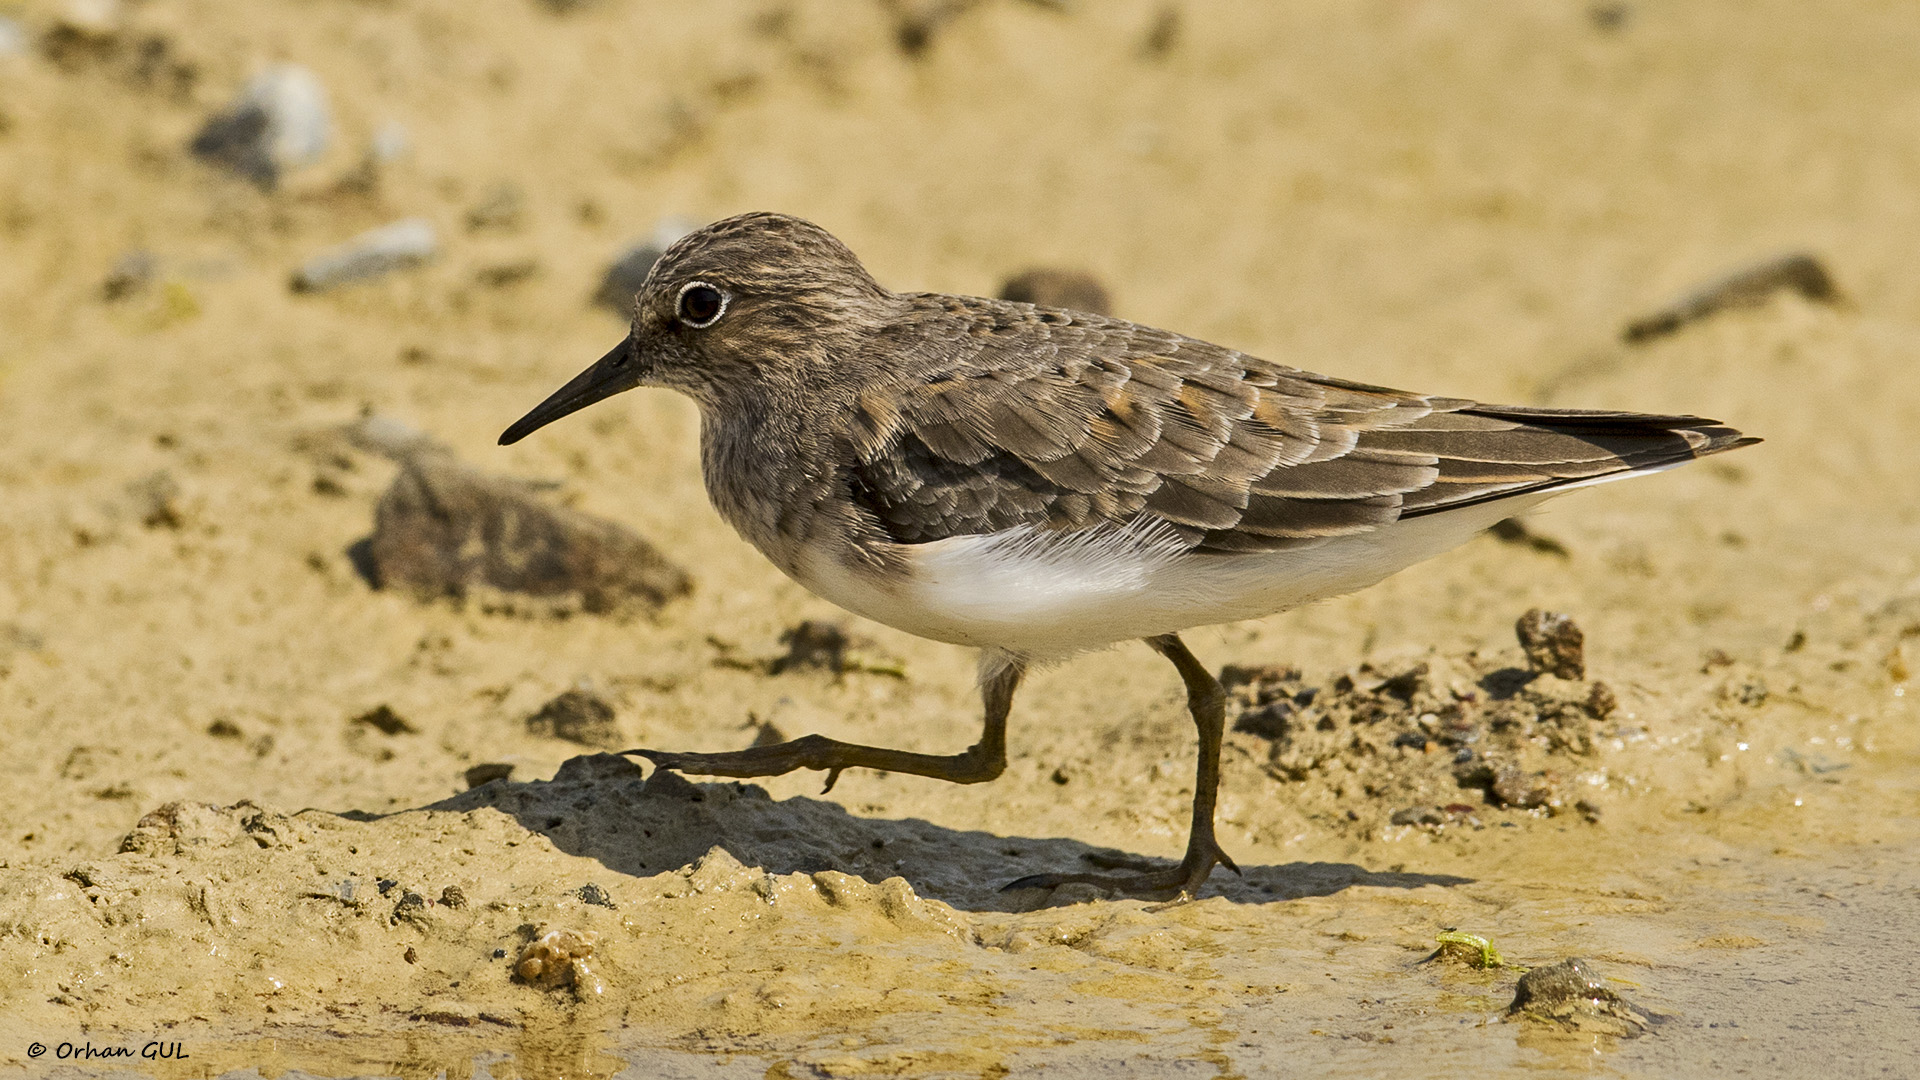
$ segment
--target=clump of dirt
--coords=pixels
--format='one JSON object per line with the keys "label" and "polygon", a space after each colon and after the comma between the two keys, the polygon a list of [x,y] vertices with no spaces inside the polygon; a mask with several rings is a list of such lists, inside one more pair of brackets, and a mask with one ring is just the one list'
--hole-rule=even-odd
{"label": "clump of dirt", "polygon": [[[1297,668],[1274,666],[1229,666],[1220,673],[1235,711],[1234,730],[1259,736],[1269,743],[1265,771],[1284,783],[1320,785],[1345,809],[1344,826],[1355,833],[1376,835],[1386,826],[1478,826],[1497,816],[1577,814],[1591,823],[1600,817],[1599,803],[1575,792],[1582,776],[1598,767],[1598,747],[1618,703],[1608,684],[1503,663],[1504,657],[1469,654],[1385,665],[1366,664],[1318,684],[1308,682]],[[1578,666],[1578,627],[1563,616],[1553,616],[1556,647],[1529,651],[1538,665],[1569,672]],[[1521,620],[1523,641],[1541,639],[1524,632],[1541,622],[1532,611]]]}
{"label": "clump of dirt", "polygon": [[1580,959],[1570,958],[1551,965],[1533,969],[1519,980],[1508,1014],[1554,1025],[1569,1031],[1632,1037],[1642,1034],[1650,1027],[1650,1020],[1612,989]]}

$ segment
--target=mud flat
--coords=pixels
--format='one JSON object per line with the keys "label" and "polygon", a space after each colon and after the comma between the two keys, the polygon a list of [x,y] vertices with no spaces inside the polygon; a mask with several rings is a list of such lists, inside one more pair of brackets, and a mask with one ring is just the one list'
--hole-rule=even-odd
{"label": "mud flat", "polygon": [[[0,1066],[32,1074],[522,1076],[1467,1075],[1895,1074],[1917,1059],[1912,906],[1920,863],[1920,375],[1919,128],[1920,23],[1883,5],[1456,7],[737,3],[692,18],[642,3],[44,3],[0,3],[0,444]],[[635,393],[502,451],[496,433],[622,332],[596,294],[611,263],[667,226],[753,208],[795,211],[833,228],[893,286],[984,293],[1034,266],[1090,272],[1120,314],[1355,379],[1494,400],[1706,413],[1765,437],[1762,446],[1661,476],[1587,492],[1354,597],[1190,639],[1235,684],[1219,832],[1245,872],[1172,909],[1085,892],[1001,893],[1002,882],[1102,855],[1173,858],[1184,838],[1192,738],[1173,679],[1129,646],[1035,674],[1014,711],[1008,774],[976,788],[866,772],[713,785],[654,775],[602,751],[637,745],[715,750],[805,733],[950,753],[978,730],[970,655],[850,620],[780,577],[705,508],[690,406]],[[518,562],[457,561],[433,589],[380,580],[377,527],[411,455],[344,435],[392,420],[515,508],[615,550],[650,552],[631,589],[519,595]],[[298,154],[195,156],[195,138],[286,64],[327,119]],[[430,226],[433,250],[323,290],[291,287],[301,266],[398,220]],[[1701,303],[1702,290],[1790,252],[1816,259],[1825,283]],[[1572,958],[1595,996],[1511,1014],[1520,977]],[[1583,632],[1581,665],[1514,635],[1529,610],[1566,614]],[[1672,327],[1622,340],[1634,321],[1672,310]],[[274,160],[271,185],[227,163]],[[1487,940],[1436,957],[1442,933]],[[62,1045],[135,1055],[63,1060]]]}

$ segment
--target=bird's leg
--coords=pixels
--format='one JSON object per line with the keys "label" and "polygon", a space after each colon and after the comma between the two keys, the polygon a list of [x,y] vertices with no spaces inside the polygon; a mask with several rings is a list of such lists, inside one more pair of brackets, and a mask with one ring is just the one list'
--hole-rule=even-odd
{"label": "bird's leg", "polygon": [[692,774],[746,778],[780,775],[802,768],[829,771],[823,793],[831,790],[843,769],[858,767],[919,775],[964,784],[984,782],[1000,776],[1006,765],[1005,728],[1015,690],[1025,671],[1022,660],[994,652],[982,658],[981,685],[985,717],[981,739],[964,752],[953,755],[932,755],[847,743],[813,734],[786,742],[726,753],[679,753],[640,749],[621,752],[649,759],[657,768]]}
{"label": "bird's leg", "polygon": [[1214,814],[1220,778],[1220,761],[1224,732],[1226,695],[1223,687],[1174,633],[1146,639],[1147,644],[1171,661],[1181,675],[1188,692],[1188,704],[1200,736],[1189,844],[1183,862],[1171,869],[1125,875],[1047,874],[1024,877],[1009,884],[1003,889],[1050,888],[1069,883],[1085,883],[1124,893],[1190,898],[1196,895],[1216,865],[1223,865],[1239,874],[1238,866],[1219,848],[1214,832]]}

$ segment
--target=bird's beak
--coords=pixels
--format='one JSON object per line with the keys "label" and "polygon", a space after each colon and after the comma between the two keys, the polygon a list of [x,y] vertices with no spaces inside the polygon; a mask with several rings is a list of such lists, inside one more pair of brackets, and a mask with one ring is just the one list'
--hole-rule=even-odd
{"label": "bird's beak", "polygon": [[500,445],[512,445],[541,427],[594,403],[639,385],[640,377],[636,344],[630,335],[588,368],[572,379],[508,428],[498,439]]}

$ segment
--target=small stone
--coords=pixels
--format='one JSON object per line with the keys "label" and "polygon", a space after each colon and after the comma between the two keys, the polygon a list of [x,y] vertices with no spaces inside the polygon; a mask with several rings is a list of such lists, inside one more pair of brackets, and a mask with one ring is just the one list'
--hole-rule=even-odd
{"label": "small stone", "polygon": [[208,120],[189,146],[194,155],[226,166],[268,191],[274,189],[285,173],[315,161],[325,152],[331,138],[327,94],[317,78],[307,69],[293,65],[277,65],[256,76],[228,108]]}
{"label": "small stone", "polygon": [[468,228],[474,231],[494,229],[506,231],[518,230],[523,224],[525,212],[524,195],[518,187],[510,183],[501,183],[492,188],[484,199],[467,212],[466,221]]}
{"label": "small stone", "polygon": [[1725,310],[1762,305],[1776,292],[1793,291],[1810,301],[1827,304],[1839,304],[1844,300],[1831,274],[1817,258],[1807,253],[1792,253],[1749,266],[1708,284],[1663,309],[1629,322],[1621,335],[1627,343],[1636,344],[1672,333],[1687,325]]}
{"label": "small stone", "polygon": [[391,736],[407,733],[415,733],[419,730],[414,725],[398,714],[388,705],[383,703],[371,710],[353,718],[350,722],[355,725],[370,727],[385,735]]}
{"label": "small stone", "polygon": [[675,772],[665,769],[656,769],[647,780],[641,791],[642,796],[651,799],[666,799],[675,801],[694,802],[704,801],[704,796],[698,787]]}
{"label": "small stone", "polygon": [[1034,268],[1010,277],[1002,286],[999,293],[1001,299],[1045,307],[1069,309],[1100,315],[1111,315],[1112,307],[1110,296],[1102,284],[1090,274],[1080,271],[1050,268]]}
{"label": "small stone", "polygon": [[345,243],[309,259],[293,276],[292,287],[299,292],[320,291],[355,282],[370,280],[394,271],[419,265],[433,258],[439,249],[436,234],[431,223],[423,218],[408,218],[365,232]]}
{"label": "small stone", "polygon": [[101,286],[101,296],[105,301],[114,302],[133,296],[145,290],[152,282],[158,272],[158,262],[151,252],[136,249],[123,254],[116,262]]}
{"label": "small stone", "polygon": [[509,763],[481,763],[470,767],[463,773],[468,789],[476,788],[492,782],[509,779],[514,770],[515,766]]}
{"label": "small stone", "polygon": [[1618,708],[1617,697],[1606,683],[1597,681],[1592,684],[1584,704],[1586,711],[1596,720],[1603,720]]}
{"label": "small stone", "polygon": [[562,739],[588,746],[616,746],[622,741],[613,706],[590,690],[574,689],[563,693],[548,702],[526,719],[527,729],[531,734]]}
{"label": "small stone", "polygon": [[468,901],[462,889],[456,885],[449,885],[443,888],[439,901],[442,906],[457,910],[467,907]]}
{"label": "small stone", "polygon": [[161,528],[176,530],[182,527],[184,520],[180,502],[181,488],[168,471],[159,470],[127,485],[128,494],[134,505],[134,510],[145,527],[150,529]]}
{"label": "small stone", "polygon": [[1291,720],[1296,710],[1292,702],[1282,699],[1242,712],[1234,721],[1233,730],[1277,741],[1287,736],[1291,727]]}
{"label": "small stone", "polygon": [[618,906],[607,893],[598,885],[594,883],[589,883],[580,887],[575,894],[586,904],[614,909]]}
{"label": "small stone", "polygon": [[1554,784],[1545,774],[1525,772],[1512,764],[1499,769],[1488,791],[1503,805],[1521,809],[1530,809],[1547,805],[1554,800],[1557,793]]}
{"label": "small stone", "polygon": [[822,620],[806,620],[784,631],[779,638],[780,643],[788,647],[786,654],[773,660],[768,673],[776,675],[801,668],[832,671],[837,674],[845,670],[849,638],[843,626]]}
{"label": "small stone", "polygon": [[597,753],[570,757],[560,765],[552,779],[552,783],[601,783],[640,779],[644,774],[640,766],[628,758],[617,754]]}
{"label": "small stone", "polygon": [[528,484],[478,473],[441,453],[417,452],[403,459],[399,474],[379,502],[367,551],[378,587],[406,586],[425,596],[462,597],[477,589],[531,597],[558,614],[573,609],[618,616],[656,610],[668,601],[692,591],[689,576],[625,526],[550,503]]}
{"label": "small stone", "polygon": [[1644,1033],[1649,1028],[1649,1020],[1603,982],[1582,960],[1571,958],[1549,966],[1534,968],[1520,979],[1507,1013],[1561,1026],[1566,1030],[1632,1037]]}
{"label": "small stone", "polygon": [[618,255],[605,272],[592,300],[625,318],[631,315],[635,295],[644,284],[654,264],[672,244],[699,226],[685,218],[670,216],[661,220],[648,238],[632,244]]}
{"label": "small stone", "polygon": [[240,739],[243,735],[241,730],[232,720],[221,718],[210,723],[207,729],[207,734],[213,737],[229,739]]}
{"label": "small stone", "polygon": [[427,901],[423,896],[410,890],[404,890],[389,919],[389,925],[394,925],[403,920],[417,922],[426,919]]}
{"label": "small stone", "polygon": [[591,932],[571,930],[550,930],[531,941],[522,949],[515,961],[514,969],[516,977],[527,983],[547,989],[574,985],[584,969],[584,962],[593,958],[597,936]]}
{"label": "small stone", "polygon": [[1535,608],[1522,615],[1515,625],[1516,634],[1532,668],[1567,680],[1577,680],[1584,677],[1584,634],[1570,616]]}
{"label": "small stone", "polygon": [[28,35],[19,22],[6,16],[0,16],[0,58],[4,58],[22,55],[28,51]]}

